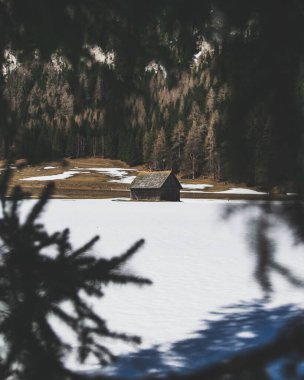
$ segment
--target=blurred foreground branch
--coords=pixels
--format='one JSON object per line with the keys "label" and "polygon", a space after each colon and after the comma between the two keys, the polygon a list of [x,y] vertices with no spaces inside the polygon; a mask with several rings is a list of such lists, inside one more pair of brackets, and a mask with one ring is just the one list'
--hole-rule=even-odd
{"label": "blurred foreground branch", "polygon": [[[99,364],[105,364],[115,358],[104,344],[104,338],[112,338],[134,343],[140,343],[139,337],[111,331],[102,317],[96,313],[87,301],[88,297],[102,298],[103,294],[103,287],[110,283],[144,285],[152,284],[150,280],[123,272],[122,267],[143,246],[144,240],[137,241],[126,253],[111,259],[98,258],[89,253],[98,239],[97,236],[78,249],[74,250],[70,241],[68,229],[50,234],[38,220],[45,208],[53,192],[53,184],[47,185],[41,196],[24,219],[20,217],[20,208],[27,195],[19,186],[13,188],[8,198],[8,194],[11,172],[8,167],[1,176],[0,191],[2,206],[2,213],[0,220],[0,378],[19,380],[56,380],[73,378],[75,374],[66,368],[65,359],[72,351],[81,363],[93,358]],[[77,341],[76,348],[65,342],[54,329],[50,318],[57,320],[66,325]]]}

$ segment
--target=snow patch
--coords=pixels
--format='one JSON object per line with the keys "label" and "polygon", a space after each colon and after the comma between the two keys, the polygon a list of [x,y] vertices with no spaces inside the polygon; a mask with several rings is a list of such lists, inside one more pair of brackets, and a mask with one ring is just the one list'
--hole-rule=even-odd
{"label": "snow patch", "polygon": [[100,46],[94,45],[96,46],[88,46],[89,51],[91,55],[94,59],[95,61],[100,63],[104,63],[110,67],[114,68],[115,64],[115,55],[114,51],[110,51],[106,52],[102,50]]}
{"label": "snow patch", "polygon": [[235,194],[268,194],[264,192],[260,192],[255,190],[243,188],[231,188],[231,189],[223,191],[215,192],[213,193],[218,193]]}
{"label": "snow patch", "polygon": [[167,78],[167,72],[165,68],[162,64],[158,63],[153,60],[145,67],[145,71],[148,72],[154,72],[156,75],[158,72],[162,72],[165,79]]}
{"label": "snow patch", "polygon": [[46,181],[61,180],[69,178],[77,174],[85,174],[90,172],[74,171],[65,171],[67,172],[60,173],[60,174],[44,176],[38,176],[20,179],[22,181]]}
{"label": "snow patch", "polygon": [[131,184],[136,177],[137,176],[127,176],[129,177],[125,177],[121,179],[115,180],[110,180],[109,182],[119,183],[124,184]]}
{"label": "snow patch", "polygon": [[[245,188],[230,188],[230,189],[222,191],[212,191],[212,193],[217,194],[263,194],[267,194],[267,193]],[[214,185],[206,184],[189,184],[181,183],[183,189],[188,190],[203,190],[205,189],[214,187]],[[205,191],[199,191],[197,192],[205,193],[207,192]],[[210,193],[209,190],[207,193]]]}
{"label": "snow patch", "polygon": [[13,51],[12,50],[6,49],[4,52],[4,62],[2,66],[2,73],[6,79],[8,75],[15,70],[20,66],[20,62],[18,62],[17,57]]}
{"label": "snow patch", "polygon": [[[112,182],[125,183],[131,183],[135,177],[128,177],[128,172],[135,172],[135,169],[113,168],[82,168],[76,167],[68,171],[58,174],[46,176],[38,176],[20,179],[20,180],[25,181],[42,181],[63,180],[69,178],[77,174],[88,174],[92,172],[96,172],[100,173],[105,174],[110,177],[117,178],[119,179]],[[56,167],[48,166],[43,169],[53,169]],[[128,178],[133,178],[132,180]]]}
{"label": "snow patch", "polygon": [[[122,177],[128,175],[128,172],[137,171],[134,169],[117,168],[113,167],[115,168],[85,168],[85,170],[93,171],[101,173],[108,175],[112,177]],[[77,170],[82,170],[84,169],[78,168],[74,168]]]}
{"label": "snow patch", "polygon": [[213,185],[207,184],[191,184],[181,183],[181,184],[184,190],[185,189],[193,190],[198,189],[202,190],[204,189],[213,187]]}

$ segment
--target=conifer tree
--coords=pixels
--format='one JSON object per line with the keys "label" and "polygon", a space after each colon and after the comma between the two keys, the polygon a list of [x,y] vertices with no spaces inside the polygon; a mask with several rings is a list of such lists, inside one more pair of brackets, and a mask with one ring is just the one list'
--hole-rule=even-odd
{"label": "conifer tree", "polygon": [[[20,206],[27,195],[17,185],[12,191],[10,199],[6,197],[9,183],[10,173],[9,169],[1,175],[0,191],[2,206],[2,216],[0,220],[0,239],[1,243],[0,260],[0,378],[19,380],[64,380],[71,379],[76,375],[65,367],[65,357],[73,348],[64,342],[50,323],[50,317],[55,317],[73,331],[78,340],[77,357],[80,362],[84,362],[89,356],[94,358],[102,365],[113,359],[113,355],[103,343],[101,338],[113,338],[138,343],[140,338],[112,331],[108,328],[105,320],[92,310],[85,297],[102,298],[104,285],[111,283],[144,285],[152,283],[148,280],[131,274],[123,274],[123,266],[138,250],[143,244],[143,239],[137,242],[122,255],[111,259],[98,258],[89,253],[99,237],[95,237],[79,249],[73,249],[69,239],[69,229],[49,234],[38,220],[53,191],[53,185],[49,184],[45,189],[40,199],[29,212],[24,221],[20,220]],[[63,306],[63,302],[70,304],[71,310],[67,311]]]}

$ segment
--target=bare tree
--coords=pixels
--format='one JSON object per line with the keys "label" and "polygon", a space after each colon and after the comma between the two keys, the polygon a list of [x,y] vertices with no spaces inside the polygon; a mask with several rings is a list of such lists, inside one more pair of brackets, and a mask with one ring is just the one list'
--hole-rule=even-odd
{"label": "bare tree", "polygon": [[153,168],[157,170],[163,170],[166,168],[166,164],[168,155],[166,139],[164,128],[162,128],[159,132],[156,140],[153,147],[152,158]]}
{"label": "bare tree", "polygon": [[175,152],[177,156],[180,161],[182,155],[182,151],[185,143],[185,131],[183,122],[180,119],[174,128],[171,139],[172,143],[172,150],[174,154]]}
{"label": "bare tree", "polygon": [[187,136],[187,138],[185,148],[185,155],[186,157],[185,164],[187,168],[187,164],[191,163],[191,175],[193,180],[197,175],[199,170],[199,162],[201,161],[202,153],[202,128],[194,122]]}

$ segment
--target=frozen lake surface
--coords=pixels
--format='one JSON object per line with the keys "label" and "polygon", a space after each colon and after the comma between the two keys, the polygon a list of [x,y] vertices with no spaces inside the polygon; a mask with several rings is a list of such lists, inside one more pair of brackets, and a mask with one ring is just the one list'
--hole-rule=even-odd
{"label": "frozen lake surface", "polygon": [[[94,254],[109,257],[122,253],[141,237],[147,240],[142,250],[136,254],[126,269],[152,280],[154,285],[140,288],[130,285],[120,287],[111,285],[106,289],[104,298],[92,304],[113,330],[142,336],[142,344],[138,347],[115,341],[108,341],[108,347],[116,354],[121,356],[118,362],[106,368],[101,372],[130,378],[134,378],[154,373],[163,374],[170,372],[188,372],[270,339],[287,318],[299,312],[303,306],[303,290],[295,288],[277,275],[272,276],[275,291],[270,301],[265,299],[253,276],[255,264],[255,257],[248,247],[248,230],[251,216],[258,213],[258,209],[242,210],[228,219],[224,217],[225,207],[241,203],[216,200],[186,200],[180,203],[122,202],[107,200],[51,200],[43,218],[49,232],[71,227],[71,240],[76,248],[98,233],[102,239],[95,245]],[[303,247],[294,245],[286,227],[278,223],[272,232],[276,238],[278,261],[286,265],[299,276],[304,265]],[[81,366],[72,356],[67,359],[68,366],[92,373],[101,373],[100,365],[92,362]],[[53,320],[53,325],[64,340],[75,343],[69,331],[62,325]],[[28,201],[23,211],[29,208],[35,201]]]}

